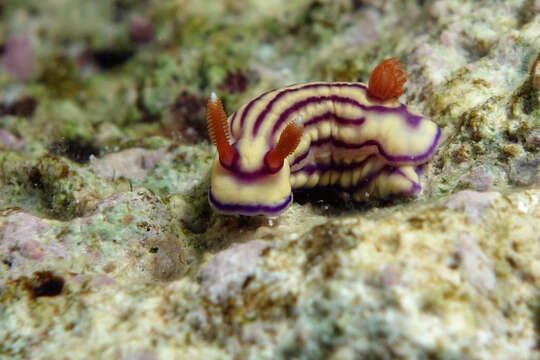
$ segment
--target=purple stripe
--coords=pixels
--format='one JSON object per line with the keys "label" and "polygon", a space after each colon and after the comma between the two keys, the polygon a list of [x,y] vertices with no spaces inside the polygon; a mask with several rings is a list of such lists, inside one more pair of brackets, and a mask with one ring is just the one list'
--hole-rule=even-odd
{"label": "purple stripe", "polygon": [[396,168],[388,166],[386,166],[384,171],[386,174],[391,175],[396,173],[410,181],[412,185],[410,189],[399,193],[402,195],[411,196],[417,194],[421,189],[421,188],[420,184],[413,181],[409,178],[407,176],[401,169],[402,168]]}
{"label": "purple stripe", "polygon": [[[274,136],[277,131],[281,128],[291,115],[291,114],[300,110],[305,107],[314,103],[318,103],[319,104],[325,101],[342,104],[346,104],[354,106],[368,112],[383,113],[395,113],[404,118],[408,125],[412,127],[417,127],[423,117],[412,114],[408,111],[406,106],[403,104],[395,108],[391,108],[383,105],[365,105],[352,98],[335,95],[330,95],[328,96],[315,96],[309,97],[295,103],[283,111],[279,116],[272,129],[271,135]],[[258,117],[253,129],[253,136],[256,136],[258,130],[263,120],[266,115],[263,110]]]}
{"label": "purple stripe", "polygon": [[291,167],[297,164],[303,160],[309,155],[310,150],[309,146],[307,151],[306,151],[302,154],[295,158],[291,164],[290,165]]}
{"label": "purple stripe", "polygon": [[310,175],[317,171],[321,171],[336,170],[341,172],[349,170],[353,170],[361,167],[365,165],[367,161],[368,161],[376,156],[374,153],[363,160],[359,162],[354,162],[350,164],[338,164],[334,163],[326,164],[322,164],[318,163],[314,164],[310,164],[291,172],[293,175],[298,173],[303,172]]}
{"label": "purple stripe", "polygon": [[[410,189],[406,191],[402,192],[402,195],[407,196],[413,196],[418,194],[421,190],[421,185],[418,183],[411,181],[412,185]],[[403,176],[405,176],[406,177],[404,173]],[[410,180],[409,178],[406,179]]]}
{"label": "purple stripe", "polygon": [[400,112],[405,115],[405,119],[407,123],[410,127],[415,128],[418,126],[423,117],[419,115],[415,115],[409,112],[404,104],[401,104],[400,108],[399,106]]}
{"label": "purple stripe", "polygon": [[277,215],[287,208],[292,201],[292,193],[281,203],[277,205],[273,206],[265,205],[247,205],[243,204],[227,203],[221,202],[214,197],[211,190],[209,190],[208,195],[209,201],[212,206],[217,210],[223,213],[231,214],[254,215]]}
{"label": "purple stripe", "polygon": [[277,89],[272,89],[272,90],[265,92],[248,102],[245,107],[242,113],[242,115],[240,121],[240,128],[243,129],[244,127],[245,121],[249,112],[254,104],[264,96],[276,90]]}
{"label": "purple stripe", "polygon": [[[305,128],[309,126],[318,124],[318,123],[326,120],[332,118],[339,123],[345,125],[356,125],[361,126],[365,121],[365,117],[357,118],[347,118],[334,115],[332,112],[326,112],[322,114],[314,117],[308,121],[303,124]],[[309,152],[309,147],[308,150],[303,153],[295,158],[292,163],[291,166],[295,165],[303,160],[308,156]]]}
{"label": "purple stripe", "polygon": [[[286,89],[278,93],[266,106],[263,110],[258,116],[254,124],[252,131],[252,135],[256,136],[261,125],[267,114],[271,111],[274,104],[284,96],[292,92],[326,86],[330,88],[349,87],[356,87],[365,90],[367,89],[366,86],[360,83],[312,83],[297,88],[291,89]],[[242,117],[247,114],[246,110]]]}
{"label": "purple stripe", "polygon": [[[402,192],[401,193],[402,196],[414,196],[420,193],[421,189],[421,188],[420,184],[416,183],[413,183],[413,184],[409,190]],[[390,196],[389,197],[390,199]]]}
{"label": "purple stripe", "polygon": [[305,127],[317,124],[320,122],[327,120],[332,119],[338,123],[344,125],[349,125],[360,126],[364,123],[366,119],[365,117],[355,118],[351,118],[343,117],[336,115],[329,111],[322,114],[316,116],[312,118],[308,121],[303,123],[304,127]]}
{"label": "purple stripe", "polygon": [[[400,175],[410,181],[412,184],[411,188],[408,190],[400,192],[400,195],[411,196],[418,194],[421,190],[421,188],[420,184],[413,181],[409,178],[407,176],[400,168],[395,168],[391,171],[387,171],[388,175],[390,175],[396,173]],[[418,173],[417,168],[415,168],[415,172]]]}
{"label": "purple stripe", "polygon": [[[394,163],[393,165],[398,165],[401,163],[421,162],[430,157],[438,144],[441,134],[440,128],[438,126],[435,138],[433,142],[426,152],[416,156],[400,155],[391,155],[387,153],[379,142],[375,140],[368,140],[359,144],[353,144],[344,142],[333,138],[333,137],[322,138],[311,142],[310,147],[307,151],[299,156],[299,157],[305,158],[309,152],[312,146],[318,146],[330,143],[335,147],[347,149],[358,149],[367,146],[376,146],[380,155],[384,157],[388,161]],[[293,165],[297,163],[296,158],[292,163]]]}

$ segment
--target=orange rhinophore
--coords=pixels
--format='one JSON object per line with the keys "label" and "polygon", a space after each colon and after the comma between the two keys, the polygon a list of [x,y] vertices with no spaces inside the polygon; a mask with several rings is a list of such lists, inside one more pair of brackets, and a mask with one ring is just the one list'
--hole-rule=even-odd
{"label": "orange rhinophore", "polygon": [[392,99],[397,99],[403,92],[403,84],[407,81],[405,73],[401,68],[404,65],[398,62],[397,58],[390,58],[382,61],[372,72],[369,81],[368,88],[369,94],[378,99],[384,101]]}
{"label": "orange rhinophore", "polygon": [[283,166],[283,162],[286,157],[293,153],[299,144],[303,133],[302,120],[300,116],[297,121],[290,122],[281,133],[278,143],[266,156],[266,162],[271,171],[277,171]]}
{"label": "orange rhinophore", "polygon": [[210,137],[213,143],[216,145],[220,161],[226,166],[231,166],[234,159],[234,151],[229,142],[230,138],[231,137],[226,114],[223,107],[221,100],[217,97],[215,93],[212,93],[207,105],[207,124]]}

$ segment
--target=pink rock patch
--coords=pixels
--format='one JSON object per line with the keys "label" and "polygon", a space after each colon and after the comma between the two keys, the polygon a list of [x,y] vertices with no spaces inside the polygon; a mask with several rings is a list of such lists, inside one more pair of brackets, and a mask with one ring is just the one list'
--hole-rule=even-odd
{"label": "pink rock patch", "polygon": [[19,244],[29,239],[37,237],[47,230],[46,222],[38,217],[22,212],[17,212],[8,216],[5,220],[0,237],[3,239],[3,243]]}
{"label": "pink rock patch", "polygon": [[229,248],[218,253],[201,272],[201,284],[200,293],[214,303],[223,303],[241,293],[242,289],[248,280],[256,276],[257,266],[262,260],[260,256],[264,249],[270,247],[270,244],[261,240],[255,240],[242,244],[234,244]]}
{"label": "pink rock patch", "polygon": [[476,190],[481,191],[485,191],[490,189],[493,185],[495,180],[494,176],[490,173],[482,166],[479,166],[472,169],[471,173],[469,175],[465,176],[464,181],[471,187]]}
{"label": "pink rock patch", "polygon": [[133,148],[124,150],[119,152],[108,154],[98,159],[93,159],[90,166],[93,171],[100,177],[111,179],[122,177],[133,180],[137,180],[146,177],[148,172],[152,170],[165,155],[165,150],[150,150],[139,148]]}
{"label": "pink rock patch", "polygon": [[50,231],[47,222],[37,217],[21,211],[8,214],[5,218],[0,218],[0,257],[9,260],[10,265],[8,273],[6,277],[0,276],[0,284],[5,280],[9,278],[15,278],[31,268],[36,263],[44,263],[49,259],[47,248],[45,244],[47,235]]}
{"label": "pink rock patch", "polygon": [[16,79],[19,80],[26,80],[31,77],[33,70],[33,55],[30,40],[27,36],[21,35],[12,35],[5,41],[5,51],[3,63],[5,71]]}
{"label": "pink rock patch", "polygon": [[496,286],[496,278],[491,264],[489,260],[477,243],[470,235],[463,235],[458,242],[457,253],[461,261],[461,267],[464,277],[476,288],[483,293],[489,292],[494,290]]}
{"label": "pink rock patch", "polygon": [[34,240],[29,240],[25,242],[20,246],[20,252],[23,257],[33,260],[40,260],[43,256],[44,255],[44,251],[39,242]]}
{"label": "pink rock patch", "polygon": [[69,253],[64,245],[60,243],[55,241],[51,241],[47,246],[47,250],[51,255],[56,257],[60,259],[65,259],[70,257]]}
{"label": "pink rock patch", "polygon": [[26,143],[27,142],[21,139],[20,139],[16,136],[10,132],[4,129],[0,129],[0,147],[3,147],[8,149],[17,150],[21,149]]}
{"label": "pink rock patch", "polygon": [[494,201],[498,194],[494,192],[479,192],[471,190],[463,190],[450,197],[446,204],[447,208],[454,210],[463,210],[468,219],[473,223],[480,223],[482,220],[482,215],[486,208]]}
{"label": "pink rock patch", "polygon": [[386,265],[382,271],[381,275],[381,279],[383,286],[390,288],[399,285],[401,282],[402,274],[399,268],[394,265]]}
{"label": "pink rock patch", "polygon": [[101,276],[98,276],[93,279],[93,282],[96,287],[111,286],[116,284],[116,281],[112,278],[108,276],[103,276],[105,275]]}

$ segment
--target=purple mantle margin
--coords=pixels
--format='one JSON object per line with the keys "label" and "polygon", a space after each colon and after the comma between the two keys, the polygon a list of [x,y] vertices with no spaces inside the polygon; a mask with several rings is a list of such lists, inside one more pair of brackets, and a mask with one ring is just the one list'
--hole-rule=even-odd
{"label": "purple mantle margin", "polygon": [[269,216],[277,215],[287,208],[292,202],[293,198],[292,193],[287,197],[285,201],[280,204],[274,206],[262,205],[254,205],[230,204],[225,203],[221,202],[214,197],[211,190],[209,190],[208,195],[209,201],[212,206],[221,213],[230,214],[257,215],[271,215]]}

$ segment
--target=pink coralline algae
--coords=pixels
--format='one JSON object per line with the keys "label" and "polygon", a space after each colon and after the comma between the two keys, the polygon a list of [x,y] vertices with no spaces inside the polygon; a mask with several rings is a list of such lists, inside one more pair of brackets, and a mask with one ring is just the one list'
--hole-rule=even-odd
{"label": "pink coralline algae", "polygon": [[399,268],[398,266],[390,264],[391,265],[386,265],[383,269],[381,273],[381,279],[382,283],[385,287],[390,288],[399,285],[401,282],[402,277],[402,273]]}
{"label": "pink coralline algae", "polygon": [[9,131],[2,129],[0,129],[0,148],[4,148],[12,150],[19,150],[26,144],[26,140],[20,139]]}
{"label": "pink coralline algae", "polygon": [[43,257],[44,253],[44,251],[39,242],[35,240],[29,240],[27,241],[26,241],[20,245],[20,249],[19,251],[23,257],[33,260],[39,260]]}
{"label": "pink coralline algae", "polygon": [[[53,254],[48,248],[47,244],[42,241],[44,234],[49,231],[49,227],[45,221],[35,216],[22,212],[15,212],[4,218],[0,223],[0,258],[6,259],[10,264],[10,275],[15,277],[22,272],[29,268],[28,264],[37,263],[44,263],[47,259],[52,259]],[[0,279],[0,283],[8,278]]]}
{"label": "pink coralline algae", "polygon": [[58,259],[68,258],[69,254],[64,245],[56,241],[46,242],[42,239],[46,238],[50,228],[46,221],[28,213],[20,212],[15,212],[6,217],[3,222],[0,222],[0,255],[11,257],[17,262],[27,260],[42,261],[48,257]]}
{"label": "pink coralline algae", "polygon": [[5,71],[17,80],[26,80],[30,78],[33,72],[33,54],[30,40],[27,36],[21,35],[11,35],[6,41],[4,45],[4,51],[3,66]]}
{"label": "pink coralline algae", "polygon": [[1,227],[2,231],[0,234],[0,238],[3,244],[12,243],[21,243],[27,240],[40,235],[47,230],[47,226],[46,222],[38,217],[22,212],[17,212],[9,215],[5,220]]}
{"label": "pink coralline algae", "polygon": [[463,235],[459,240],[457,248],[457,253],[461,261],[461,266],[464,276],[475,288],[483,293],[489,292],[495,289],[496,285],[496,279],[492,265],[482,250],[471,236],[467,235]]}
{"label": "pink coralline algae", "polygon": [[140,148],[131,148],[119,152],[108,154],[98,159],[91,160],[91,167],[96,174],[101,177],[111,179],[122,177],[133,180],[137,180],[146,177],[147,173],[152,170],[165,155],[165,150],[148,150]]}
{"label": "pink coralline algae", "polygon": [[112,278],[108,276],[104,275],[98,275],[78,274],[72,273],[71,283],[79,285],[84,284],[90,284],[97,288],[99,288],[116,285],[116,281]]}
{"label": "pink coralline algae", "polygon": [[447,208],[454,210],[463,210],[465,214],[471,223],[478,223],[482,222],[482,215],[485,209],[495,200],[497,193],[491,192],[479,192],[471,190],[463,190],[450,197],[446,204]]}
{"label": "pink coralline algae", "polygon": [[481,191],[485,191],[490,189],[493,185],[495,180],[494,176],[490,173],[482,166],[479,166],[472,169],[470,173],[466,177],[465,175],[464,181],[471,187],[476,190]]}
{"label": "pink coralline algae", "polygon": [[257,266],[262,260],[260,256],[264,249],[270,247],[270,244],[261,240],[254,240],[243,244],[234,244],[229,248],[218,253],[201,272],[201,294],[214,303],[223,303],[238,296],[247,280],[255,276],[257,270]]}

